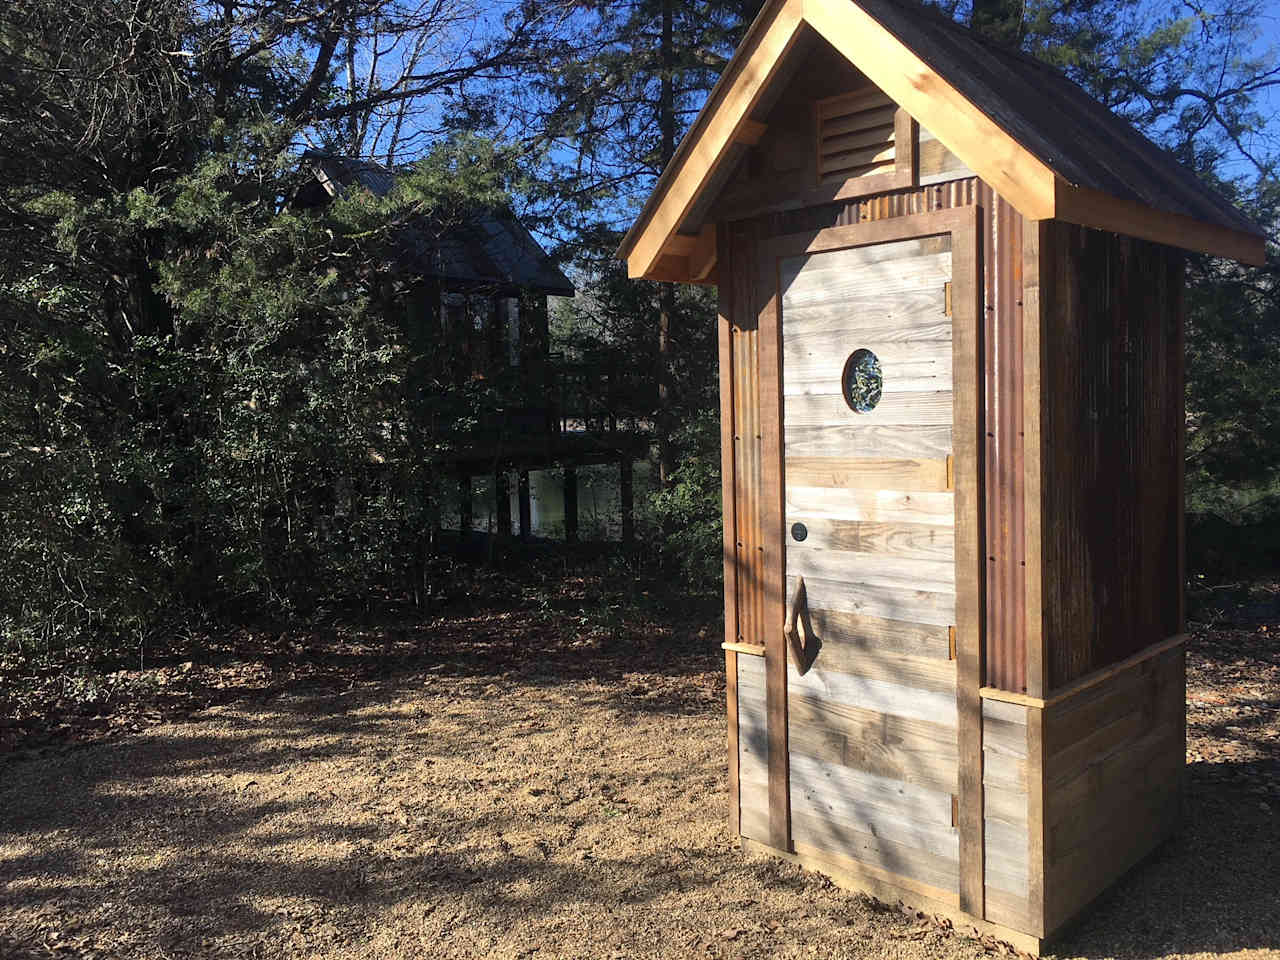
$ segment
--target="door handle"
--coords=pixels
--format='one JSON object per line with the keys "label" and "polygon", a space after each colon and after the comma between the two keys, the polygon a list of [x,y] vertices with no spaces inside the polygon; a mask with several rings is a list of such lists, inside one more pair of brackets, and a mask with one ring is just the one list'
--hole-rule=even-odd
{"label": "door handle", "polygon": [[798,674],[803,675],[810,669],[816,656],[818,644],[813,632],[807,605],[807,593],[803,577],[799,577],[789,605],[783,629],[792,662]]}

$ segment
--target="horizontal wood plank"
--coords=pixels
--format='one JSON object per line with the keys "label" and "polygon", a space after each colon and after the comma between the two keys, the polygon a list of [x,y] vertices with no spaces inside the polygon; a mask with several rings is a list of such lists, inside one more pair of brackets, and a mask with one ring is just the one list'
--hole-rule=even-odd
{"label": "horizontal wood plank", "polygon": [[889,681],[846,674],[816,664],[802,677],[790,666],[788,676],[788,696],[803,696],[827,704],[854,707],[950,727],[956,725],[956,700],[954,692],[924,690]]}
{"label": "horizontal wood plank", "polygon": [[786,429],[784,447],[785,455],[810,457],[854,455],[887,458],[944,458],[954,451],[951,425],[936,426],[865,424],[850,424],[819,427],[799,426]]}
{"label": "horizontal wood plank", "polygon": [[[956,598],[954,592],[934,592],[898,586],[859,582],[805,579],[809,602],[822,609],[840,611],[887,619],[947,626],[953,625],[955,618]],[[789,575],[787,583],[788,596],[793,595],[798,578]]]}
{"label": "horizontal wood plank", "polygon": [[894,777],[887,777],[841,765],[831,765],[801,751],[792,750],[791,775],[792,788],[801,787],[819,791],[822,795],[875,807],[882,807],[903,819],[951,828],[951,802],[949,793],[907,783]]}
{"label": "horizontal wood plank", "polygon": [[855,349],[867,349],[876,354],[881,366],[885,393],[908,392],[950,391],[952,383],[952,352],[950,339],[903,342],[875,339],[853,340],[846,334],[826,330],[787,339],[790,345],[785,358],[784,395],[789,398],[798,394],[842,394],[841,380],[846,360]]}
{"label": "horizontal wood plank", "polygon": [[890,102],[886,105],[862,110],[824,120],[821,129],[824,137],[837,136],[847,133],[893,123],[897,108]]}
{"label": "horizontal wood plank", "polygon": [[1027,755],[1027,735],[1026,708],[997,701],[983,701],[983,743],[984,749],[992,750],[1014,758],[1025,759]]}
{"label": "horizontal wood plank", "polygon": [[[785,461],[785,482],[799,486],[829,488],[889,489],[893,490],[945,492],[948,488],[947,459],[911,459],[807,457],[793,457]],[[932,529],[933,536],[941,536],[941,531]]]}
{"label": "horizontal wood plank", "polygon": [[869,411],[861,412],[852,409],[841,394],[810,394],[786,397],[784,404],[784,427],[789,432],[797,428],[849,425],[863,426],[877,424],[945,426],[949,429],[952,422],[953,397],[950,391],[933,390],[921,392],[896,392],[882,395],[877,405]]}
{"label": "horizontal wood plank", "polygon": [[951,889],[958,888],[958,865],[949,859],[932,855],[918,849],[879,838],[869,833],[858,831],[819,817],[794,815],[791,826],[795,843],[833,852],[933,886]]}
{"label": "horizontal wood plank", "polygon": [[791,698],[790,726],[793,736],[805,744],[803,751],[822,760],[950,794],[956,791],[958,755],[954,728],[943,725],[794,694]]}
{"label": "horizontal wood plank", "polygon": [[805,520],[822,518],[847,521],[954,526],[954,494],[949,492],[907,491],[822,488],[787,484],[786,522],[788,526],[797,519]]}
{"label": "horizontal wood plank", "polygon": [[[857,551],[809,548],[807,539],[803,544],[788,544],[788,574],[817,580],[838,581],[846,580],[864,584],[899,587],[912,590],[955,594],[955,564],[950,560],[941,561]],[[821,604],[821,595],[815,592],[813,602]]]}
{"label": "horizontal wood plank", "polygon": [[818,655],[825,669],[851,675],[883,680],[918,689],[954,693],[956,680],[955,661],[891,653],[844,641],[837,637],[825,637],[818,633],[820,644]]}
{"label": "horizontal wood plank", "polygon": [[892,142],[894,138],[894,122],[887,122],[844,134],[827,135],[823,137],[820,149],[823,156],[858,148]]}
{"label": "horizontal wood plank", "polygon": [[892,162],[895,156],[895,145],[891,142],[883,144],[842,151],[837,153],[829,153],[824,149],[819,161],[819,171],[823,174]]}
{"label": "horizontal wood plank", "polygon": [[856,646],[860,649],[888,654],[900,654],[946,660],[950,658],[950,640],[948,626],[889,619],[843,611],[819,608],[810,604],[810,616],[815,632],[821,637]]}
{"label": "horizontal wood plank", "polygon": [[987,783],[984,787],[984,814],[987,819],[997,820],[1012,825],[1026,826],[1028,822],[1028,797],[1025,791],[1014,788],[1002,787]]}
{"label": "horizontal wood plank", "polygon": [[984,750],[982,775],[984,785],[989,785],[1023,793],[1027,792],[1027,767],[1024,758],[1011,757],[994,751]]}
{"label": "horizontal wood plank", "polygon": [[[954,540],[952,528],[934,524],[885,523],[815,517],[807,519],[797,513],[794,521],[805,524],[806,537],[799,543],[792,536],[787,548],[798,553],[805,551],[849,552],[867,556],[844,558],[849,568],[882,560],[893,564],[897,559],[915,561],[933,561],[940,564],[954,564]],[[954,583],[953,570],[951,576],[942,575],[942,582]]]}
{"label": "horizontal wood plank", "polygon": [[[906,291],[883,291],[878,288],[850,302],[826,302],[788,310],[784,318],[784,326],[789,335],[803,336],[826,335],[828,343],[837,338],[848,344],[884,343],[903,344],[950,340],[951,324],[945,313],[945,292],[943,288],[923,287]],[[800,356],[803,343],[793,349],[793,357]]]}
{"label": "horizontal wood plank", "polygon": [[830,781],[808,782],[793,775],[791,781],[792,817],[809,817],[836,825],[841,829],[866,833],[939,858],[959,862],[959,835],[949,824],[911,819],[902,808],[884,804],[866,803],[842,793]]}
{"label": "horizontal wood plank", "polygon": [[868,85],[855,90],[818,100],[816,104],[817,114],[820,120],[847,116],[869,110],[887,107],[896,107],[891,99],[876,86]]}
{"label": "horizontal wood plank", "polygon": [[[936,306],[944,306],[943,284],[951,279],[952,255],[944,237],[854,248],[798,256],[783,260],[779,266],[784,332],[791,312],[811,308],[829,308],[834,305],[847,305],[851,316],[865,315],[872,319],[876,314],[858,308],[864,296],[880,299],[892,294],[918,291],[933,292],[938,298]],[[936,307],[931,300],[928,313]],[[938,252],[924,252],[931,247]]]}
{"label": "horizontal wood plank", "polygon": [[1029,894],[1029,870],[1027,861],[1029,838],[1026,826],[1011,824],[989,818],[984,821],[984,856],[986,885],[1024,897]]}
{"label": "horizontal wood plank", "polygon": [[[1016,896],[997,889],[988,887],[984,893],[986,919],[991,923],[1012,928],[1019,931],[1033,928],[1034,922],[1031,918],[1032,911],[1028,898]],[[1025,947],[1020,947],[1024,952],[1039,955],[1038,940],[1037,945],[1029,950]],[[1008,940],[1008,936],[996,938]],[[1030,935],[1020,934],[1024,938]]]}

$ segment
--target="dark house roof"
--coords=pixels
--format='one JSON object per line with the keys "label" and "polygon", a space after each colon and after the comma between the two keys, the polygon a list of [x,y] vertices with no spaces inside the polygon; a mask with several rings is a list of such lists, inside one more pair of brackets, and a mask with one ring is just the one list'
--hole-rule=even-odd
{"label": "dark house roof", "polygon": [[[507,210],[475,208],[444,229],[413,229],[406,238],[411,266],[422,271],[423,276],[437,278],[451,286],[495,286],[512,290],[529,290],[557,296],[574,296],[574,287],[514,215]],[[315,205],[356,183],[379,196],[385,196],[394,188],[395,173],[373,162],[307,150],[302,156],[315,172],[316,186],[297,200],[304,206]]]}

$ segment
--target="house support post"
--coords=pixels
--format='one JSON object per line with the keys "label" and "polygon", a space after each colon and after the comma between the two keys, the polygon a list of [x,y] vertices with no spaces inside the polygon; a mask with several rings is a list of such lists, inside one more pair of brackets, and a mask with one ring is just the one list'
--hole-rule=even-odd
{"label": "house support post", "polygon": [[500,539],[506,539],[510,537],[512,529],[509,476],[505,470],[500,470],[495,473],[495,535]]}
{"label": "house support post", "polygon": [[519,529],[521,542],[527,542],[531,536],[531,499],[529,470],[520,470],[518,476],[518,495]]}
{"label": "house support post", "polygon": [[620,473],[620,501],[621,523],[621,539],[623,544],[628,546],[634,544],[634,507],[632,462],[629,456],[625,456],[619,461]]}
{"label": "house support post", "polygon": [[465,537],[472,529],[474,521],[473,504],[472,477],[467,473],[463,472],[458,478],[459,512],[459,529],[460,539]]}
{"label": "house support post", "polygon": [[579,534],[578,497],[578,477],[576,467],[564,467],[563,491],[565,534],[566,543],[577,543]]}

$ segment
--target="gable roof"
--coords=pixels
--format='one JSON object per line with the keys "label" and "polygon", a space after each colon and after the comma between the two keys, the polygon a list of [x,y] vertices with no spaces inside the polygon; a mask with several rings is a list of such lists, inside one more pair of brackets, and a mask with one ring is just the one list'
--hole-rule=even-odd
{"label": "gable roof", "polygon": [[[439,231],[413,230],[405,238],[412,263],[423,275],[461,286],[494,286],[534,291],[559,296],[574,296],[575,288],[516,217],[506,210],[477,207],[467,212],[461,222]],[[359,184],[378,196],[386,196],[395,186],[395,173],[380,165],[364,160],[307,150],[302,157],[309,161],[318,183],[329,197],[354,184]]]}
{"label": "gable roof", "polygon": [[746,144],[759,138],[759,123],[788,72],[784,63],[810,31],[820,36],[1029,219],[1058,219],[1252,263],[1265,259],[1264,233],[1179,163],[1048,65],[989,43],[965,27],[908,0],[771,0],[756,19],[619,249],[632,275],[692,280],[697,266],[686,262],[682,278],[679,257],[695,248],[689,216],[706,192],[715,189]]}

